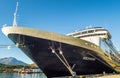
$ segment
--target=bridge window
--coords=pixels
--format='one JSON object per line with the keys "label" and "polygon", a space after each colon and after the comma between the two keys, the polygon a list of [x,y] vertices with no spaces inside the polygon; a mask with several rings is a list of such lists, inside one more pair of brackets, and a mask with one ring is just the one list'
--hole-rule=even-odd
{"label": "bridge window", "polygon": [[81,34],[81,32],[73,34],[73,36],[76,36]]}
{"label": "bridge window", "polygon": [[100,31],[108,31],[104,29],[98,29],[94,31],[97,31],[95,32]]}
{"label": "bridge window", "polygon": [[89,30],[88,33],[93,33],[95,31],[93,30]]}
{"label": "bridge window", "polygon": [[88,31],[84,31],[83,33],[82,31],[82,34],[86,34],[87,32]]}

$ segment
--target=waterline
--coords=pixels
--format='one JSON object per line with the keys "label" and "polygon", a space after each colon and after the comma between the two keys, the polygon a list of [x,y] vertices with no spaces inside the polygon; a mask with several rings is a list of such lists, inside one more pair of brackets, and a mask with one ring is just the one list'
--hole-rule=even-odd
{"label": "waterline", "polygon": [[0,73],[0,78],[47,78],[43,73],[39,73],[29,74],[25,74],[13,73]]}

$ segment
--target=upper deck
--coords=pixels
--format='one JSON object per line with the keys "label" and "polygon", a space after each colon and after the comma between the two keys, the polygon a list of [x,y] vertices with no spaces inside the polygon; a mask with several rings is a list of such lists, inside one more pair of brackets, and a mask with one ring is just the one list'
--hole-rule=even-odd
{"label": "upper deck", "polygon": [[96,45],[100,45],[99,44],[100,39],[106,39],[104,40],[109,39],[111,39],[111,36],[109,32],[107,31],[109,30],[107,30],[102,27],[90,27],[92,28],[87,28],[83,30],[80,30],[67,34],[69,36],[73,36],[73,37],[82,39],[93,43],[93,41]]}
{"label": "upper deck", "polygon": [[66,35],[76,37],[78,38],[89,37],[97,37],[106,38],[110,39],[111,37],[110,33],[105,29],[102,27],[94,27],[90,28],[87,28],[83,30],[79,30],[68,34]]}

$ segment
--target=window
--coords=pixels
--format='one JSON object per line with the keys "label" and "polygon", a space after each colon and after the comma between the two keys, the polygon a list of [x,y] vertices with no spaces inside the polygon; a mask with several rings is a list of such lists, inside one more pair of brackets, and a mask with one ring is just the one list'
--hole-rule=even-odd
{"label": "window", "polygon": [[95,31],[93,30],[89,30],[88,33],[93,33]]}
{"label": "window", "polygon": [[97,29],[95,30],[96,32],[101,31],[108,31],[104,29]]}
{"label": "window", "polygon": [[84,31],[83,33],[82,31],[82,34],[86,34],[87,32],[88,31]]}
{"label": "window", "polygon": [[73,36],[76,36],[82,34],[80,32],[78,33],[73,34]]}

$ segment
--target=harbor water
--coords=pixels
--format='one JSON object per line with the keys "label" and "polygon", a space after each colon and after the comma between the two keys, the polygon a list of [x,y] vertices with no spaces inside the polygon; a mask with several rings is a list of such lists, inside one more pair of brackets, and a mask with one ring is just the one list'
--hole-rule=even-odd
{"label": "harbor water", "polygon": [[13,73],[0,73],[0,78],[48,78],[42,73],[37,73],[29,74],[25,74]]}

